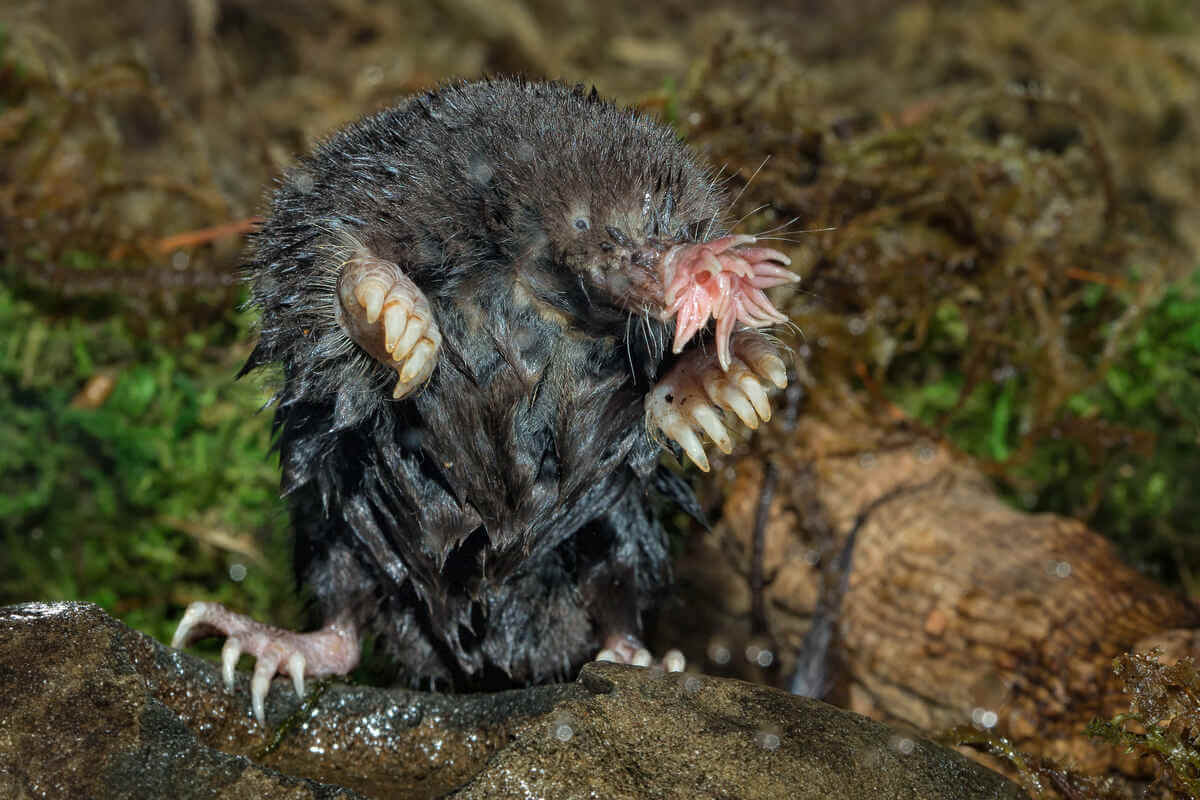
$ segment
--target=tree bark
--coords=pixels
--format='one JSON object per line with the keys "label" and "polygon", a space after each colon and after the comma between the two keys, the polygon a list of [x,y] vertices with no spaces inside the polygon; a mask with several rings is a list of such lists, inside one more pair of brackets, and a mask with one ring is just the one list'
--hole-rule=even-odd
{"label": "tree bark", "polygon": [[[1111,544],[1078,521],[1050,514],[1024,514],[1000,500],[983,474],[945,446],[893,423],[850,418],[803,418],[790,430],[777,421],[765,435],[766,453],[729,459],[716,470],[728,480],[722,518],[711,533],[693,535],[677,568],[679,599],[660,616],[658,647],[677,646],[706,671],[787,685],[822,591],[824,573],[859,520],[847,589],[835,619],[834,702],[878,719],[905,722],[933,734],[962,724],[989,725],[1023,750],[1094,772],[1115,766],[1136,773],[1137,759],[1083,734],[1089,720],[1128,710],[1129,702],[1112,674],[1112,659],[1123,652],[1163,646],[1171,657],[1196,652],[1198,615],[1188,602],[1122,563]],[[766,634],[754,634],[751,582],[756,517],[768,460],[779,470],[762,541]]]}

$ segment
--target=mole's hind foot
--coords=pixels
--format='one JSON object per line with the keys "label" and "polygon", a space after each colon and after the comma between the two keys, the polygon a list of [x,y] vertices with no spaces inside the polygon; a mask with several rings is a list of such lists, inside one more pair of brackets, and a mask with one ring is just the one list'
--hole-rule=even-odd
{"label": "mole's hind foot", "polygon": [[257,660],[251,683],[252,706],[256,719],[265,726],[265,699],[275,673],[291,676],[297,696],[304,697],[304,677],[318,678],[346,674],[357,665],[360,655],[357,628],[347,619],[335,621],[314,632],[302,634],[263,624],[243,615],[230,611],[218,603],[196,602],[189,605],[174,634],[171,646],[177,649],[209,636],[226,636],[226,641],[222,651],[222,674],[227,689],[233,690],[236,665],[243,652],[253,655]]}
{"label": "mole's hind foot", "polygon": [[427,297],[395,263],[361,252],[344,263],[338,282],[340,309],[339,320],[352,339],[377,361],[395,370],[398,377],[393,393],[395,400],[415,392],[430,376],[436,364],[442,338]]}
{"label": "mole's hind foot", "polygon": [[[603,649],[597,654],[595,660],[645,667],[656,666],[656,659],[637,637],[629,634],[615,634],[606,638]],[[666,652],[657,664],[667,672],[683,672],[686,666],[686,660],[681,651],[673,649]]]}
{"label": "mole's hind foot", "polygon": [[683,356],[646,397],[646,426],[653,435],[658,430],[677,443],[699,468],[708,472],[709,466],[698,431],[703,431],[725,454],[732,451],[732,442],[725,425],[731,413],[752,429],[771,418],[771,410],[767,394],[768,383],[782,389],[787,385],[786,368],[770,339],[749,331],[741,331],[732,337],[730,363],[727,371],[707,353],[695,348]]}

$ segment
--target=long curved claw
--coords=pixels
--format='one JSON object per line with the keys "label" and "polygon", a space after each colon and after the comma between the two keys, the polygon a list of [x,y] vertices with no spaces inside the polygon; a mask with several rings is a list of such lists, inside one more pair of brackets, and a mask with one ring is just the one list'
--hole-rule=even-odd
{"label": "long curved claw", "polygon": [[305,695],[305,686],[304,677],[306,666],[306,659],[302,653],[296,652],[291,655],[287,662],[286,671],[291,677],[293,681],[293,686],[296,694],[299,699],[303,699]]}
{"label": "long curved claw", "polygon": [[765,390],[755,375],[747,373],[740,377],[737,382],[738,386],[749,399],[759,417],[765,422],[771,419],[771,407]]}
{"label": "long curved claw", "polygon": [[221,654],[223,683],[228,691],[233,691],[235,683],[236,667],[243,650],[242,644],[239,638],[231,635],[226,641],[222,648]]}
{"label": "long curved claw", "polygon": [[718,412],[709,404],[703,401],[693,401],[687,408],[687,415],[698,424],[723,453],[728,454],[732,452],[732,442],[727,431],[721,422]]}
{"label": "long curved claw", "polygon": [[278,651],[272,651],[265,654],[257,660],[250,686],[253,713],[260,725],[266,727],[265,702],[272,678],[278,669],[281,659]]}
{"label": "long curved claw", "polygon": [[744,424],[752,430],[757,429],[760,423],[758,415],[749,399],[742,391],[725,379],[725,373],[721,370],[713,370],[716,376],[720,376],[718,380],[706,380],[704,384],[706,392],[714,405],[723,410],[730,411]]}
{"label": "long curved claw", "polygon": [[678,427],[668,434],[677,442],[695,465],[706,473],[711,469],[701,442],[695,431],[689,427]]}

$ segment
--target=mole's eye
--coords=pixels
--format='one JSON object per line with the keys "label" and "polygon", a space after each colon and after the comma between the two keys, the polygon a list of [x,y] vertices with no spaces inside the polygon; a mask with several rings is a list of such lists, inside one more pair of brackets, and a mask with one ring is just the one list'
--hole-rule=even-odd
{"label": "mole's eye", "polygon": [[588,230],[590,227],[590,221],[585,217],[579,217],[574,220],[573,224],[576,229],[582,231]]}

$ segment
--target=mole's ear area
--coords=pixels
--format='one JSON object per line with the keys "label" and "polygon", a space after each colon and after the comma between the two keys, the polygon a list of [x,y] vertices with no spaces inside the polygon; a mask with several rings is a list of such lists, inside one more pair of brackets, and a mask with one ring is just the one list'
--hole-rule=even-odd
{"label": "mole's ear area", "polygon": [[396,263],[377,257],[364,249],[349,257],[343,266],[337,282],[337,320],[349,337],[370,356],[397,373],[397,382],[393,391],[393,399],[400,399],[417,391],[432,376],[443,340],[428,298]]}

